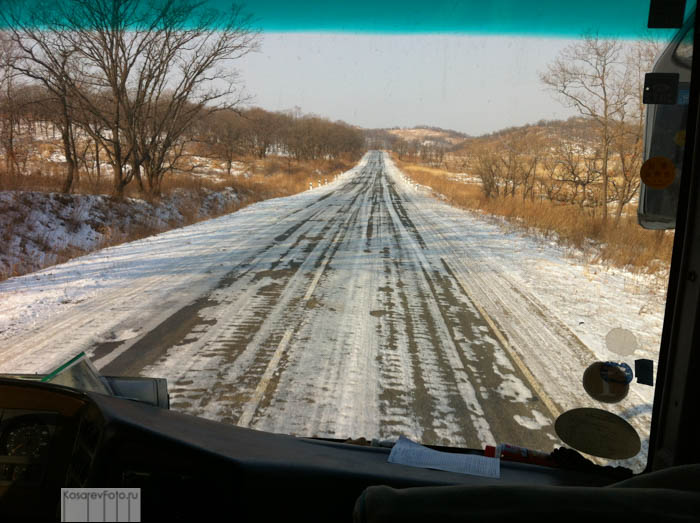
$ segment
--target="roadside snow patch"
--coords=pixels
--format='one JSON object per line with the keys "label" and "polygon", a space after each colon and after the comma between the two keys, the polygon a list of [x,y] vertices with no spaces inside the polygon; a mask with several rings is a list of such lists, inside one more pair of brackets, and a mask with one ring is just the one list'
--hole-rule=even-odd
{"label": "roadside snow patch", "polygon": [[533,430],[539,430],[551,424],[551,420],[537,410],[532,410],[533,418],[517,415],[514,416],[515,421],[522,426],[528,429]]}
{"label": "roadside snow patch", "polygon": [[193,218],[204,218],[221,213],[230,205],[240,200],[233,188],[222,192],[205,192],[197,197],[179,190],[156,204],[137,199],[114,200],[104,195],[76,195],[51,193],[13,191],[0,191],[0,280],[32,272],[67,260],[111,244],[119,243],[131,237],[145,236],[184,225]]}

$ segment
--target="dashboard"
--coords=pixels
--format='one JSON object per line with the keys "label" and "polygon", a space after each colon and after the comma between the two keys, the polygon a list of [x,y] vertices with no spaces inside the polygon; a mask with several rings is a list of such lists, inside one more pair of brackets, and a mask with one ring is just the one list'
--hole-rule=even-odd
{"label": "dashboard", "polygon": [[64,387],[25,380],[0,378],[0,521],[55,521],[59,519],[61,487],[106,487],[141,488],[141,520],[197,521],[220,517],[222,510],[236,519],[257,520],[351,521],[354,503],[367,486],[386,485],[396,488],[445,485],[482,486],[486,485],[603,486],[615,480],[599,474],[542,467],[517,463],[501,463],[501,479],[491,479],[435,470],[414,468],[387,463],[389,449],[261,432],[199,418],[139,402],[93,393],[85,393]]}
{"label": "dashboard", "polygon": [[11,515],[13,519],[29,519],[45,517],[54,514],[60,501],[58,494],[61,487],[66,485],[79,427],[80,414],[89,404],[89,400],[81,393],[60,387],[48,387],[19,380],[2,380],[0,387],[0,515]]}
{"label": "dashboard", "polygon": [[16,482],[20,484],[36,485],[41,484],[48,462],[50,451],[50,445],[56,432],[60,428],[62,421],[56,412],[38,412],[19,409],[5,409],[0,411],[0,486],[9,486]]}

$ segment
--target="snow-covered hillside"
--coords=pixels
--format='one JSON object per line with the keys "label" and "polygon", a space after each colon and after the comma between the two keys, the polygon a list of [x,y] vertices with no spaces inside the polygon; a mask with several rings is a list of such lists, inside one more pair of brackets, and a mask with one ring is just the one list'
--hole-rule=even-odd
{"label": "snow-covered hillside", "polygon": [[203,192],[200,197],[179,190],[157,203],[136,199],[117,201],[102,195],[81,195],[19,191],[0,191],[0,279],[29,273],[99,248],[185,225],[204,218],[221,214],[239,202],[239,196],[232,188],[221,192]]}

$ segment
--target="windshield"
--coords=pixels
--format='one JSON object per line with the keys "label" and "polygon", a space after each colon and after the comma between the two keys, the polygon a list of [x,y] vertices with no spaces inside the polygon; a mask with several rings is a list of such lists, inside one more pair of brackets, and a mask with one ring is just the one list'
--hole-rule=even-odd
{"label": "windshield", "polygon": [[666,71],[658,60],[678,29],[647,29],[648,5],[637,2],[588,2],[577,7],[551,2],[378,3],[326,4],[260,1],[241,6],[211,1],[61,0],[5,5],[0,36],[0,363],[0,373],[47,373],[83,350],[101,375],[167,378],[171,409],[252,429],[310,437],[396,441],[401,435],[425,444],[482,449],[505,443],[548,452],[563,445],[575,448],[594,461],[641,471],[646,464],[655,380],[674,230],[646,230],[636,223],[641,180],[656,191],[674,186],[676,201],[683,146],[692,37],[667,55],[683,62],[686,100],[656,107],[666,130],[652,139],[644,96],[645,73]]}

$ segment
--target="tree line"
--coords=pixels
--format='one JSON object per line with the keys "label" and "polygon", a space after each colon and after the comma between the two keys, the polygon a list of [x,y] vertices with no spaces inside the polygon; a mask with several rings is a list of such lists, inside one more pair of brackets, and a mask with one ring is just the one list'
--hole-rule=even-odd
{"label": "tree line", "polygon": [[235,3],[224,10],[214,10],[197,0],[56,0],[51,2],[34,0],[4,4],[0,17],[4,29],[0,34],[0,145],[4,149],[5,175],[13,176],[26,171],[27,143],[42,124],[58,132],[65,162],[64,192],[70,192],[89,160],[99,175],[101,161],[110,165],[114,195],[121,198],[127,185],[135,182],[144,193],[158,194],[165,174],[172,172],[192,141],[207,141],[230,166],[236,154],[250,154],[262,158],[274,148],[298,160],[357,153],[364,145],[357,131],[347,125],[300,114],[276,114],[257,109],[241,110],[246,103],[235,66],[236,61],[258,48],[260,35],[252,28],[251,16]]}
{"label": "tree line", "polygon": [[315,115],[304,115],[298,109],[284,112],[271,112],[256,107],[245,110],[227,110],[219,112],[193,130],[198,140],[207,142],[216,156],[225,161],[229,174],[233,161],[242,156],[253,156],[261,159],[272,153],[285,156],[290,160],[303,161],[308,160],[349,158],[356,159],[365,151],[365,138],[362,130],[339,121],[335,122]]}
{"label": "tree line", "polygon": [[423,163],[437,168],[443,164],[448,147],[430,140],[408,140],[397,138],[391,145],[391,150],[397,153],[399,159],[412,158],[417,159]]}
{"label": "tree line", "polygon": [[484,197],[491,198],[545,199],[559,203],[573,204],[600,216],[603,223],[608,221],[608,205],[613,204],[615,222],[619,221],[626,205],[632,201],[639,189],[639,171],[643,159],[644,107],[642,102],[644,74],[651,70],[655,58],[661,50],[659,43],[646,38],[632,43],[586,35],[564,49],[540,76],[541,84],[561,103],[576,110],[579,115],[564,122],[541,121],[534,125],[506,129],[483,137],[467,140],[455,151],[440,151],[437,145],[395,140],[389,145],[401,157],[414,158],[431,165],[446,165],[479,177]]}

